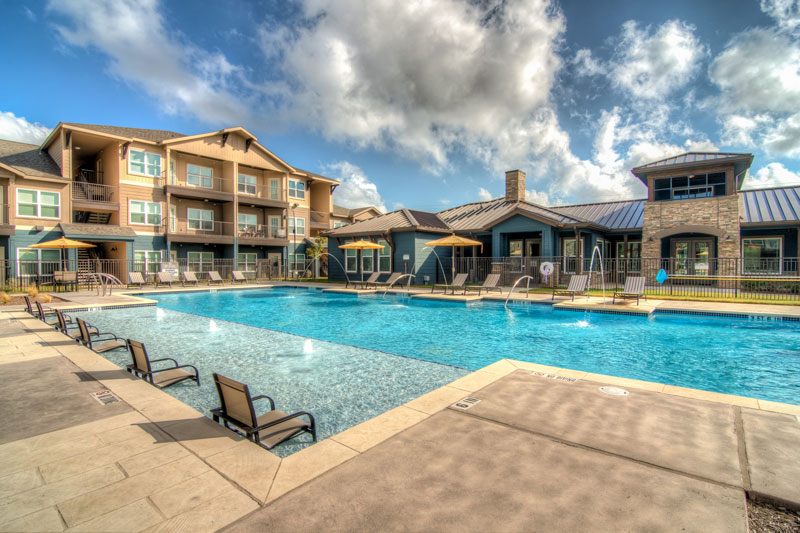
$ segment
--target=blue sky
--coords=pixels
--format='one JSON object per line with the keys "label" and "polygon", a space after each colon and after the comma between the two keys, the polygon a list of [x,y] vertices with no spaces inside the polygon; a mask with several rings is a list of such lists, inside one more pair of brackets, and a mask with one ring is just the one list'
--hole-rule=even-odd
{"label": "blue sky", "polygon": [[341,179],[335,202],[350,206],[373,204],[391,210],[402,206],[435,211],[454,205],[503,195],[503,171],[518,168],[527,172],[528,200],[547,205],[642,198],[645,190],[629,172],[634,166],[687,151],[739,151],[755,153],[748,188],[800,184],[800,0],[629,2],[549,2],[545,0],[449,0],[404,2],[343,0],[249,1],[61,0],[43,3],[0,0],[1,59],[8,76],[0,88],[0,137],[37,143],[60,121],[165,129],[191,134],[243,124],[267,147],[295,166]]}

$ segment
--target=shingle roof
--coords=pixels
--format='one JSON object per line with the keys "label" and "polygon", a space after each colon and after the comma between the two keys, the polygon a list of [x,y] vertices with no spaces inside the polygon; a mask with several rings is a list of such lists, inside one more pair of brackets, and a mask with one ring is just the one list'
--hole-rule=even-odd
{"label": "shingle roof", "polygon": [[0,140],[0,162],[12,167],[25,175],[32,176],[61,178],[61,171],[57,165],[46,151],[41,151],[37,145],[28,144],[5,140]]}
{"label": "shingle roof", "polygon": [[415,229],[422,231],[447,232],[451,231],[445,222],[440,219],[435,213],[403,209],[326,231],[325,235],[336,237],[377,234],[381,234],[392,230]]}
{"label": "shingle roof", "polygon": [[365,206],[354,208],[348,208],[334,204],[332,214],[335,216],[349,217],[369,209],[373,209],[379,212],[381,212],[373,206]]}
{"label": "shingle roof", "polygon": [[76,224],[58,223],[65,237],[74,237],[91,236],[106,237],[110,236],[119,237],[135,237],[137,235],[133,229],[127,226],[117,226],[101,224]]}
{"label": "shingle roof", "polygon": [[765,224],[784,223],[795,224],[800,223],[800,186],[767,189],[740,191],[740,215],[742,224]]}
{"label": "shingle roof", "polygon": [[77,123],[63,123],[64,126],[72,126],[127,138],[134,138],[156,142],[186,136],[186,135],[172,131],[137,128]]}
{"label": "shingle roof", "polygon": [[490,201],[465,204],[438,213],[439,217],[445,221],[448,225],[456,231],[481,231],[493,224],[494,222],[510,215],[516,211],[542,218],[555,224],[573,224],[582,222],[582,220],[528,202],[507,201],[504,197]]}
{"label": "shingle roof", "polygon": [[554,211],[600,225],[612,230],[626,230],[641,229],[643,224],[644,200],[632,200],[628,201],[588,204],[557,207],[552,208]]}

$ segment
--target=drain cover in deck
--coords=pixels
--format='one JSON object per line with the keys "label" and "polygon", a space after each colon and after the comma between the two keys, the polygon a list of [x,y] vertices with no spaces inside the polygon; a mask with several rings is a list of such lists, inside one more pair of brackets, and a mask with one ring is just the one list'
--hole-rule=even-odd
{"label": "drain cover in deck", "polygon": [[617,387],[607,386],[603,386],[598,389],[605,394],[615,396],[626,396],[630,393],[628,391]]}

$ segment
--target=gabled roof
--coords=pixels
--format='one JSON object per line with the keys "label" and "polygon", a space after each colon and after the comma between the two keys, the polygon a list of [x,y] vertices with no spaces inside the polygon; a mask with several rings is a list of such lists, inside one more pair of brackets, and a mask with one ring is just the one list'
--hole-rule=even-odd
{"label": "gabled roof", "polygon": [[777,223],[800,224],[800,186],[740,191],[740,215],[742,224],[773,224]]}
{"label": "gabled roof", "polygon": [[602,226],[610,230],[630,230],[641,229],[643,224],[644,200],[631,200],[626,201],[588,204],[554,207],[553,210],[563,214]]}
{"label": "gabled roof", "polygon": [[301,169],[297,167],[292,167],[297,174],[304,175],[311,178],[329,182],[333,184],[337,184],[341,183],[339,180],[333,179],[320,174]]}
{"label": "gabled roof", "polygon": [[154,142],[160,142],[186,136],[183,134],[166,130],[160,130],[101,125],[77,123],[62,123],[63,126],[79,128],[130,139],[134,138]]}
{"label": "gabled roof", "polygon": [[406,209],[402,209],[337,228],[324,232],[324,235],[331,237],[341,237],[382,234],[391,231],[414,230],[441,233],[450,233],[451,231],[447,224],[434,213]]}
{"label": "gabled roof", "polygon": [[40,150],[39,146],[0,139],[0,164],[10,168],[13,171],[18,172],[24,175],[53,178],[62,178],[60,169],[47,152]]}
{"label": "gabled roof", "polygon": [[[653,162],[633,168],[631,172],[639,178],[643,183],[647,184],[647,175],[653,172],[686,169],[719,164],[733,163],[735,176],[739,176],[751,166],[753,159],[753,154],[747,153],[701,152],[690,152]],[[740,187],[743,180],[737,180],[737,186]]]}
{"label": "gabled roof", "polygon": [[354,208],[348,208],[334,204],[332,213],[334,216],[347,217],[352,217],[362,213],[369,210],[374,210],[378,215],[382,214],[380,210],[373,206],[365,206]]}
{"label": "gabled roof", "polygon": [[445,210],[438,213],[439,217],[445,221],[448,225],[456,231],[467,232],[475,232],[484,231],[499,222],[515,214],[520,214],[541,220],[547,223],[559,226],[582,223],[583,220],[525,201],[509,201],[502,197],[491,201],[471,203]]}

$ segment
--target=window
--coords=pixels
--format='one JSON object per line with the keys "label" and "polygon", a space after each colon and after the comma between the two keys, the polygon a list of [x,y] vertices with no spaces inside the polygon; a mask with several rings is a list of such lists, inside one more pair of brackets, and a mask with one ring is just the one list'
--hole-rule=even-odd
{"label": "window", "polygon": [[279,181],[276,179],[271,179],[269,183],[270,187],[270,199],[276,200],[280,200],[280,194]]}
{"label": "window", "polygon": [[347,273],[357,272],[357,250],[353,249],[345,249],[345,269]]}
{"label": "window", "polygon": [[374,250],[362,250],[361,255],[362,271],[370,273],[374,270],[373,266],[374,258]]}
{"label": "window", "polygon": [[346,224],[348,223],[341,221],[334,221],[333,227],[334,229],[337,228],[348,225]]}
{"label": "window", "polygon": [[130,207],[129,212],[130,223],[132,224],[161,225],[161,204],[157,202],[136,201],[132,200],[129,203]]}
{"label": "window", "polygon": [[238,213],[238,232],[248,232],[253,233],[256,231],[257,223],[257,216],[254,214]]}
{"label": "window", "polygon": [[377,242],[385,248],[378,250],[378,272],[391,272],[391,248],[386,240],[380,240]]}
{"label": "window", "polygon": [[726,176],[724,172],[665,178],[655,179],[653,183],[655,201],[661,201],[724,196],[726,192]]}
{"label": "window", "polygon": [[293,180],[289,180],[289,198],[305,199],[305,183],[299,181]]}
{"label": "window", "polygon": [[277,238],[280,227],[280,217],[276,216],[270,216],[269,219],[270,224],[269,233],[269,238]]}
{"label": "window", "polygon": [[60,193],[48,191],[21,189],[17,189],[16,193],[17,205],[17,216],[22,217],[46,218],[55,219],[60,218]]}
{"label": "window", "polygon": [[305,235],[305,219],[301,217],[289,217],[289,230],[290,234],[295,235]]}
{"label": "window", "polygon": [[177,231],[177,213],[176,206],[171,205],[169,209],[170,224],[170,231],[173,233]]}
{"label": "window", "polygon": [[18,274],[23,277],[50,275],[56,270],[62,269],[61,262],[61,250],[55,249],[17,248],[17,258],[19,262],[19,270]]}
{"label": "window", "polygon": [[627,243],[627,253],[625,249],[625,241],[616,242],[617,266],[618,271],[622,272],[626,270],[629,272],[641,272],[641,255],[642,243],[639,241],[631,241]]}
{"label": "window", "polygon": [[188,208],[187,211],[187,225],[188,229],[191,229],[205,231],[213,231],[214,227],[214,222],[213,211]]}
{"label": "window", "polygon": [[257,253],[239,253],[237,258],[238,266],[243,272],[256,272]]}
{"label": "window", "polygon": [[781,274],[782,270],[782,238],[778,237],[760,237],[756,238],[742,238],[743,273],[748,274]]}
{"label": "window", "polygon": [[213,188],[213,170],[210,168],[191,164],[187,164],[187,183],[190,185],[207,188]]}
{"label": "window", "polygon": [[290,270],[295,271],[303,272],[305,269],[305,254],[289,254],[289,266]]}
{"label": "window", "polygon": [[159,272],[161,268],[162,255],[162,251],[134,251],[134,271],[153,273]]}
{"label": "window", "polygon": [[192,272],[207,272],[213,270],[214,255],[213,252],[187,252],[187,269]]}
{"label": "window", "polygon": [[239,174],[238,179],[238,192],[244,194],[255,195],[257,191],[256,182],[256,177],[251,175]]}
{"label": "window", "polygon": [[130,149],[128,159],[128,173],[148,176],[153,177],[161,177],[161,155],[138,150]]}
{"label": "window", "polygon": [[170,160],[169,165],[169,170],[170,184],[175,184],[176,182],[176,171],[175,162],[174,160]]}
{"label": "window", "polygon": [[583,254],[583,239],[580,240],[579,256],[576,260],[576,238],[566,238],[562,240],[563,260],[563,270],[567,273],[572,273],[576,272],[577,262]]}

